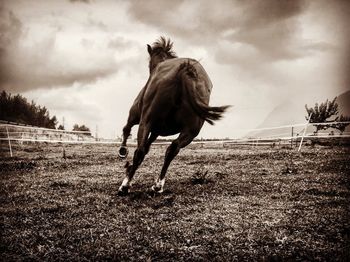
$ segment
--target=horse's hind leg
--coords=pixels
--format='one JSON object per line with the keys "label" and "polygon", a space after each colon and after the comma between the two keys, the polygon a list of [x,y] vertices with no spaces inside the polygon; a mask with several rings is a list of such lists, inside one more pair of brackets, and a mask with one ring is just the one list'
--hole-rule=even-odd
{"label": "horse's hind leg", "polygon": [[162,193],[163,191],[164,186],[165,182],[165,176],[169,166],[171,162],[179,152],[181,148],[185,147],[186,146],[191,143],[195,136],[196,135],[194,135],[190,133],[181,133],[178,138],[173,141],[166,151],[164,163],[160,174],[156,181],[155,185],[153,187],[152,185],[152,190],[159,193]]}

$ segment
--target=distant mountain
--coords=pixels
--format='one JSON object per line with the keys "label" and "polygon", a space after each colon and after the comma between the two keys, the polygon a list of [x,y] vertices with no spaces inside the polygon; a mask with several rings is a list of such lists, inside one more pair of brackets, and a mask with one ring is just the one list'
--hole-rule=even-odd
{"label": "distant mountain", "polygon": [[[264,120],[256,129],[271,127],[275,127],[293,124],[306,123],[306,112],[304,104],[299,103],[296,101],[287,100],[275,107]],[[292,132],[292,127],[286,128],[281,128],[269,130],[260,130],[254,131],[249,133],[246,137],[273,137],[290,136]],[[337,97],[337,99],[339,115],[350,116],[350,90],[343,93]],[[294,135],[298,133],[302,132],[303,126],[299,127],[295,127],[293,130]],[[316,129],[314,127],[310,126],[306,132],[312,132]],[[350,129],[349,125],[346,130]]]}
{"label": "distant mountain", "polygon": [[338,104],[339,114],[342,114],[346,116],[350,116],[350,90],[338,96],[336,101],[337,101]]}
{"label": "distant mountain", "polygon": [[[267,116],[264,120],[256,129],[274,127],[284,126],[286,125],[302,123],[306,122],[305,118],[306,112],[304,106],[304,104],[300,104],[296,102],[290,100],[286,100],[281,103],[272,110]],[[247,137],[269,137],[274,136],[278,137],[285,136],[290,136],[292,131],[292,127],[286,127],[288,128],[283,128],[253,131],[248,134]],[[298,132],[301,128],[298,130],[293,130],[294,133]]]}

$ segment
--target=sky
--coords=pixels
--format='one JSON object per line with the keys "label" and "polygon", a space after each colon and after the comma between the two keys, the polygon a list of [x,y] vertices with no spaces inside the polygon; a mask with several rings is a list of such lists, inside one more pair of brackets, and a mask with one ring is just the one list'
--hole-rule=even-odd
{"label": "sky", "polygon": [[[121,135],[127,119],[129,109],[138,93],[145,84],[149,75],[147,46],[163,35],[173,41],[173,49],[179,57],[189,57],[199,60],[207,72],[213,84],[210,104],[214,106],[225,105],[233,106],[215,126],[205,124],[198,137],[214,138],[235,137],[243,134],[248,129],[258,127],[272,110],[282,104],[290,102],[296,106],[285,113],[293,125],[294,119],[304,113],[304,104],[312,105],[334,97],[350,89],[350,2],[345,0],[317,0],[313,1],[287,0],[242,1],[238,0],[171,0],[128,1],[96,0],[22,0],[2,0],[0,4],[0,89],[13,94],[20,93],[28,99],[48,108],[51,115],[55,115],[68,131],[75,123],[88,125],[93,134],[97,130],[99,137],[114,138]],[[138,131],[134,126],[133,135]]]}

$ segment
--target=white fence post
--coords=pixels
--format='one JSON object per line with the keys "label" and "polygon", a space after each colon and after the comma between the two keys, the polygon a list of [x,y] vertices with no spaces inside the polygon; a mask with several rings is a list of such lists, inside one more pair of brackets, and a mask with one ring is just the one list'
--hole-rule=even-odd
{"label": "white fence post", "polygon": [[6,128],[8,139],[10,154],[10,156],[13,157],[12,149],[11,144],[10,136],[9,135],[8,128],[6,125]]}
{"label": "white fence post", "polygon": [[303,134],[301,140],[298,150],[298,153],[301,149],[301,148],[305,134],[311,118],[312,114],[313,113],[311,113],[305,126]]}

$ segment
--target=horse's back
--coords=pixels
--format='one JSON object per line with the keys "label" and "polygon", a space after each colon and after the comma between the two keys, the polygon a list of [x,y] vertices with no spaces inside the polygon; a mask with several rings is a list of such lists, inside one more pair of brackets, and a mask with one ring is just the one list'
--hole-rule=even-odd
{"label": "horse's back", "polygon": [[188,58],[175,58],[167,60],[160,63],[150,77],[146,88],[145,97],[153,96],[155,92],[159,92],[159,89],[162,89],[161,93],[164,93],[164,96],[171,96],[179,83],[178,78],[178,74],[180,69],[184,64],[188,64],[194,68],[196,72],[196,77],[195,81],[197,90],[203,98],[204,101],[208,100],[212,89],[212,84],[210,79],[205,70],[200,63],[196,60]]}
{"label": "horse's back", "polygon": [[202,82],[210,88],[211,91],[212,87],[212,84],[210,79],[204,68],[202,66],[197,60],[190,58],[172,58],[174,59],[169,59],[164,61],[157,66],[156,70],[153,75],[156,77],[160,77],[165,80],[165,79],[170,80],[176,77],[177,72],[178,73],[179,69],[182,65],[187,63],[194,67],[196,71],[197,77],[197,82]]}

